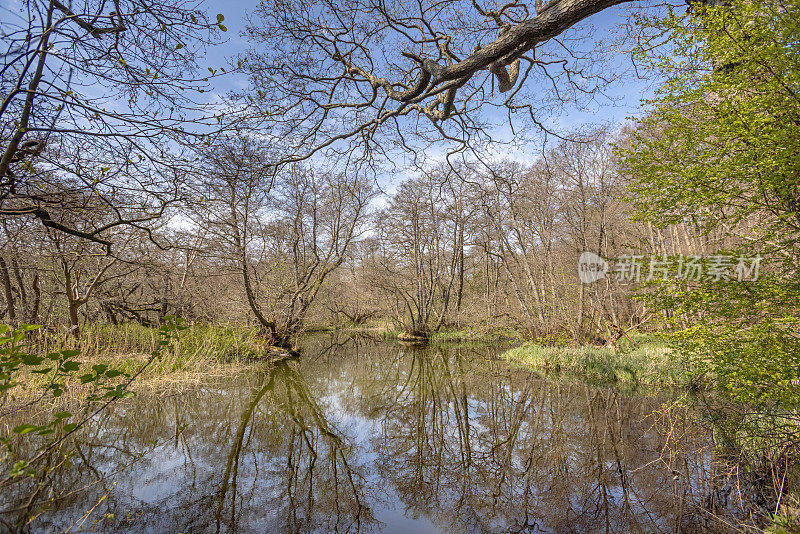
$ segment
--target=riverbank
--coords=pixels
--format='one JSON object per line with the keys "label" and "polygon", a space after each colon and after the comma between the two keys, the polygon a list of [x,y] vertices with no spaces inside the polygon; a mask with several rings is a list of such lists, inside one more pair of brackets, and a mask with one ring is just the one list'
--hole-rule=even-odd
{"label": "riverbank", "polygon": [[615,349],[584,346],[549,346],[528,342],[504,352],[503,357],[507,360],[536,370],[546,374],[554,374],[575,377],[591,383],[616,383],[632,385],[662,386],[667,387],[688,385],[689,381],[686,368],[666,343],[651,336],[640,336],[638,340],[621,342]]}
{"label": "riverbank", "polygon": [[[639,384],[653,386],[674,386],[687,384],[685,369],[664,342],[653,336],[640,335],[620,341],[615,349],[568,345],[547,345],[528,340],[513,330],[487,330],[463,328],[441,330],[431,334],[426,343],[453,348],[505,343],[509,347],[501,356],[510,362],[550,375],[564,375],[599,384]],[[269,359],[269,350],[259,339],[257,329],[245,326],[195,324],[174,334],[168,347],[147,368],[136,381],[141,385],[172,383],[199,383],[204,377],[230,374],[245,366]],[[134,323],[115,325],[98,323],[85,325],[78,340],[53,332],[40,332],[34,336],[35,352],[42,354],[62,350],[80,350],[79,359],[89,366],[93,364],[107,365],[128,374],[134,374],[149,358],[158,345],[159,336],[158,329]],[[402,332],[388,324],[375,323],[335,329],[313,329],[319,333],[336,333],[348,335],[365,335],[377,340],[399,343]]]}
{"label": "riverbank", "polygon": [[[31,332],[24,351],[40,356],[66,351],[74,352],[72,359],[80,363],[81,369],[69,379],[67,394],[86,389],[78,380],[78,375],[89,371],[95,366],[104,366],[122,374],[114,379],[114,383],[122,381],[128,376],[138,375],[131,389],[152,389],[164,394],[169,394],[200,385],[209,378],[221,377],[245,372],[247,368],[270,358],[270,349],[259,342],[256,329],[204,324],[197,324],[179,331],[171,332],[168,345],[160,350],[158,357],[151,358],[161,339],[158,328],[132,323],[118,325],[95,323],[83,327],[79,338],[67,337],[61,332],[40,330]],[[48,374],[29,374],[19,377],[19,387],[14,390],[25,398],[25,390],[35,391],[52,377]]]}
{"label": "riverbank", "polygon": [[[520,334],[512,330],[485,330],[465,328],[458,329],[444,329],[431,333],[426,340],[428,344],[437,345],[446,345],[450,346],[455,345],[484,344],[504,342],[522,342],[523,338]],[[402,340],[402,330],[388,329],[382,330],[382,336],[384,340]]]}
{"label": "riverbank", "polygon": [[[478,343],[482,344],[506,341],[524,342],[526,338],[520,333],[510,328],[495,328],[491,329],[464,327],[462,328],[443,328],[430,334],[424,342],[430,344],[473,344]],[[319,326],[309,331],[313,333],[326,332],[335,332],[344,334],[367,335],[388,341],[402,340],[402,334],[405,332],[390,321],[374,320],[363,324],[350,324],[331,326]]]}
{"label": "riverbank", "polygon": [[[487,344],[508,343],[510,347],[502,357],[512,363],[522,365],[547,375],[564,375],[597,384],[632,384],[663,387],[686,386],[690,383],[686,368],[666,342],[653,335],[633,334],[629,338],[620,340],[614,348],[583,346],[566,343],[547,344],[527,339],[518,332],[508,329],[485,330],[463,328],[459,329],[444,329],[431,333],[426,344],[457,347]],[[337,330],[338,332],[379,336],[386,341],[402,341],[402,331],[385,325],[347,327]]]}
{"label": "riverbank", "polygon": [[[57,405],[71,397],[82,399],[93,385],[81,382],[80,377],[96,367],[112,370],[116,377],[106,381],[111,385],[121,384],[130,376],[137,376],[130,389],[155,391],[160,395],[170,395],[201,386],[209,379],[246,373],[275,357],[260,339],[256,328],[245,326],[216,325],[199,323],[172,333],[168,344],[155,359],[150,357],[161,339],[158,328],[129,323],[117,325],[95,323],[83,325],[80,338],[66,337],[62,331],[41,329],[31,332],[26,351],[41,357],[61,351],[73,351],[80,368],[64,377],[64,396]],[[685,374],[666,345],[652,337],[635,337],[636,346],[627,340],[621,342],[617,350],[562,345],[553,346],[525,340],[519,333],[512,330],[450,329],[432,333],[426,344],[454,349],[493,345],[502,350],[502,359],[554,378],[564,376],[595,384],[643,385],[668,387],[685,384]],[[315,330],[320,333],[367,337],[372,340],[399,343],[401,331],[386,324],[375,323],[347,328]],[[14,389],[17,402],[26,402],[39,396],[52,378],[51,373],[40,374],[23,371],[17,378],[19,386]]]}

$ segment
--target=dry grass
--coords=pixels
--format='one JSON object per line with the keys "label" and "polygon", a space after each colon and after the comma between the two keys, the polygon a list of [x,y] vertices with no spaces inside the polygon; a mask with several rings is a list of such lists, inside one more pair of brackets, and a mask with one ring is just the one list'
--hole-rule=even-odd
{"label": "dry grass", "polygon": [[[172,381],[182,376],[190,380],[204,376],[215,376],[228,373],[239,365],[245,365],[264,357],[267,349],[258,341],[257,330],[248,328],[197,324],[174,334],[169,346],[152,362],[141,376],[140,383],[168,378]],[[84,327],[80,339],[68,339],[46,332],[35,338],[34,352],[41,354],[67,349],[77,349],[81,351],[78,359],[86,363],[97,364],[106,364],[129,374],[136,372],[149,358],[157,346],[159,330],[132,323],[121,325],[95,324]]]}
{"label": "dry grass", "polygon": [[[16,376],[17,385],[0,401],[0,427],[12,426],[17,414],[22,414],[26,420],[35,419],[57,411],[81,411],[94,385],[81,383],[78,376],[91,370],[93,365],[103,364],[132,376],[139,374],[129,388],[133,391],[162,396],[180,394],[197,387],[209,380],[248,372],[252,367],[263,365],[264,349],[258,342],[255,330],[222,326],[196,325],[177,333],[168,347],[148,364],[152,353],[157,346],[158,330],[135,324],[117,325],[96,324],[85,327],[80,339],[64,339],[61,335],[39,331],[34,334],[26,351],[42,355],[66,349],[78,349],[82,352],[74,359],[81,362],[81,370],[67,378],[62,396],[55,398],[44,389],[52,379],[51,375],[34,374],[22,368]],[[115,385],[127,379],[124,375],[107,381],[107,385]],[[0,429],[0,434],[7,433],[8,428]]]}

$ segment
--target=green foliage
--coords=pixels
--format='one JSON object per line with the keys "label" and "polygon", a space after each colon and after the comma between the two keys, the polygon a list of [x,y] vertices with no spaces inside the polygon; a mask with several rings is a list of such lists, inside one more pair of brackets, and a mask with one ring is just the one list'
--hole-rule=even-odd
{"label": "green foliage", "polygon": [[[103,363],[91,365],[90,370],[78,358],[81,354],[79,349],[66,349],[41,356],[24,351],[30,344],[29,334],[40,327],[36,325],[23,325],[16,330],[7,325],[0,325],[0,399],[5,401],[19,383],[19,378],[27,373],[41,375],[46,379],[39,402],[43,401],[48,394],[54,399],[59,397],[67,390],[70,380],[92,386],[85,398],[86,412],[75,420],[69,411],[60,411],[52,414],[51,419],[41,424],[25,423],[14,426],[10,436],[0,438],[0,442],[6,447],[8,455],[4,460],[12,459],[16,460],[4,479],[0,480],[0,485],[23,474],[34,476],[38,473],[31,465],[41,456],[41,452],[50,448],[78,429],[93,416],[116,400],[130,397],[134,394],[129,388],[133,379],[162,354],[179,331],[186,329],[182,319],[167,315],[158,331],[158,339],[149,359],[132,375]],[[15,459],[15,451],[19,449],[15,440],[26,439],[28,435],[53,436],[52,440],[45,440],[39,443],[31,459]]]}
{"label": "green foliage", "polygon": [[800,530],[800,510],[794,507],[786,511],[782,511],[773,515],[770,519],[769,525],[765,528],[764,532],[770,534],[797,534]]}
{"label": "green foliage", "polygon": [[397,340],[399,335],[403,332],[400,330],[386,328],[386,329],[381,330],[382,339],[386,341],[393,340]]}
{"label": "green foliage", "polygon": [[0,395],[5,396],[18,384],[16,378],[23,369],[35,374],[45,375],[50,379],[44,388],[55,397],[63,395],[65,380],[80,369],[81,363],[75,359],[81,352],[77,350],[69,349],[49,353],[44,357],[24,351],[30,332],[39,329],[38,325],[23,325],[17,329],[13,329],[8,325],[0,325]]}
{"label": "green foliage", "polygon": [[[672,323],[675,327],[672,337],[676,340],[680,354],[689,361],[695,373],[719,390],[729,392],[739,400],[761,405],[775,404],[785,407],[796,407],[799,397],[800,345],[797,340],[798,316],[797,304],[800,290],[797,282],[774,276],[767,276],[753,282],[710,282],[696,285],[674,282],[663,282],[655,293],[647,298],[652,305],[671,310],[675,315]],[[687,316],[692,318],[691,325],[679,327],[677,319]]]}
{"label": "green foliage", "polygon": [[623,168],[633,179],[630,200],[638,218],[662,226],[679,223],[727,237],[740,245],[730,252],[763,257],[758,281],[667,281],[656,283],[647,297],[649,305],[669,312],[680,353],[691,361],[698,374],[738,399],[759,405],[797,406],[800,359],[798,304],[800,300],[800,272],[796,261],[800,234],[800,24],[800,1],[733,0],[724,6],[707,7],[695,2],[687,15],[672,13],[664,19],[639,21],[670,41],[669,49],[643,47],[641,57],[668,80],[648,104],[648,114],[636,122],[636,130],[620,150]]}
{"label": "green foliage", "polygon": [[[639,217],[662,225],[691,219],[708,229],[731,224],[770,210],[776,216],[761,220],[755,229],[758,238],[782,241],[797,234],[800,131],[797,126],[800,115],[800,26],[796,23],[800,10],[797,0],[786,3],[734,0],[726,7],[695,7],[692,13],[680,16],[673,14],[663,20],[642,21],[669,36],[674,46],[663,54],[642,54],[649,65],[668,78],[654,100],[647,102],[650,113],[639,121],[629,149],[623,152],[623,165],[636,180],[631,198]],[[794,230],[787,236],[787,226]]]}

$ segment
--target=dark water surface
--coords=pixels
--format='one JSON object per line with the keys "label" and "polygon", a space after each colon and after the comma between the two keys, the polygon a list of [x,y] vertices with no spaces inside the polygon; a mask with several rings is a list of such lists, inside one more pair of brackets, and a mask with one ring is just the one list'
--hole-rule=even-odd
{"label": "dark water surface", "polygon": [[[701,514],[688,503],[703,502],[711,478],[710,455],[697,452],[708,441],[702,436],[676,436],[677,430],[651,414],[661,409],[663,400],[579,384],[548,380],[497,359],[502,348],[412,348],[390,343],[322,338],[308,341],[303,358],[234,379],[217,380],[181,396],[140,395],[116,406],[79,437],[72,468],[54,478],[52,492],[73,491],[32,522],[35,531],[213,532],[671,532],[700,530]],[[664,449],[669,437],[690,450]]]}

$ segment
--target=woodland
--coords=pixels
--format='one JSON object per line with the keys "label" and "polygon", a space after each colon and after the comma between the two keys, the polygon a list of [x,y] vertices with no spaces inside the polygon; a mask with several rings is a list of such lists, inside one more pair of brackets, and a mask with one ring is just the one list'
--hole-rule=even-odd
{"label": "woodland", "polygon": [[[544,372],[618,386],[623,382],[670,390],[709,434],[715,453],[736,476],[719,487],[747,485],[736,532],[800,532],[800,308],[800,2],[796,0],[552,0],[545,2],[478,0],[260,0],[233,26],[225,5],[191,0],[21,0],[3,5],[0,138],[0,488],[24,487],[27,494],[0,511],[6,529],[36,528],[33,520],[56,496],[39,492],[64,465],[73,439],[153,381],[169,377],[177,383],[243,366],[300,359],[320,335],[368,336],[388,342],[415,345],[505,343],[504,359]],[[602,273],[588,283],[581,278],[585,257],[595,258]],[[627,118],[608,113],[623,99],[637,107]],[[287,370],[288,390],[303,381]]]}

